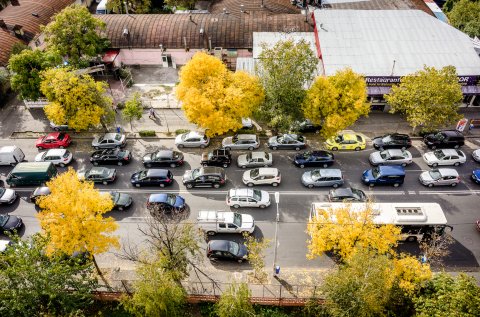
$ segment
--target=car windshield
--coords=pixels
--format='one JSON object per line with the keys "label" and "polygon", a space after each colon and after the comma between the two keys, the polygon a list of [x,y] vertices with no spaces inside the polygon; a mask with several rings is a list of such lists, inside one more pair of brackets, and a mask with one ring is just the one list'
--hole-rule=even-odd
{"label": "car windshield", "polygon": [[311,176],[313,180],[316,180],[320,178],[321,176],[321,174],[319,170],[315,170],[311,172]]}
{"label": "car windshield", "polygon": [[344,136],[340,135],[335,138],[335,142],[339,143],[343,141],[343,137]]}
{"label": "car windshield", "polygon": [[365,196],[363,192],[363,191],[357,189],[353,189],[353,187],[351,190],[353,195],[356,199],[363,200]]}
{"label": "car windshield", "polygon": [[237,255],[239,251],[239,245],[237,243],[230,241],[229,242],[229,252],[235,255]]}
{"label": "car windshield", "polygon": [[246,159],[247,161],[251,161],[252,160],[252,156],[251,152],[250,152],[246,154]]}
{"label": "car windshield", "polygon": [[167,203],[172,206],[174,206],[176,201],[176,195],[172,194],[167,194]]}
{"label": "car windshield", "polygon": [[262,200],[261,199],[261,191],[256,189],[254,189],[253,192],[253,198],[258,201]]}
{"label": "car windshield", "polygon": [[435,139],[439,140],[440,141],[446,138],[445,137],[442,133],[438,133],[435,135]]}
{"label": "car windshield", "polygon": [[7,222],[9,218],[9,216],[7,215],[0,215],[0,227],[3,227]]}
{"label": "car windshield", "polygon": [[65,158],[69,157],[70,153],[68,150],[66,150],[63,156],[63,158]]}
{"label": "car windshield", "polygon": [[180,157],[180,153],[179,152],[175,152],[174,150],[172,157],[173,155],[173,159],[178,159]]}
{"label": "car windshield", "polygon": [[116,134],[114,139],[117,141],[120,141],[122,136],[120,134]]}
{"label": "car windshield", "polygon": [[388,135],[384,137],[383,140],[384,143],[389,143],[393,141],[393,138],[389,135]]}
{"label": "car windshield", "polygon": [[65,137],[65,133],[60,133],[58,137],[59,140],[63,140]]}
{"label": "car windshield", "polygon": [[184,133],[186,134],[182,134],[181,137],[182,141],[185,141],[186,140],[188,135],[190,134],[188,133]]}
{"label": "car windshield", "polygon": [[192,172],[192,178],[194,178],[194,179],[201,175],[200,169],[196,168],[198,169],[194,169]]}
{"label": "car windshield", "polygon": [[437,159],[443,159],[441,158],[445,157],[445,155],[443,151],[441,150],[436,150],[435,149],[434,154]]}
{"label": "car windshield", "polygon": [[277,138],[277,142],[281,144],[284,143],[285,138],[283,137],[285,136],[278,136]]}
{"label": "car windshield", "polygon": [[259,174],[259,169],[254,169],[250,171],[250,177],[251,177],[253,178],[258,176]]}
{"label": "car windshield", "polygon": [[98,140],[98,142],[102,142],[104,139],[103,135],[102,138],[101,136]]}
{"label": "car windshield", "polygon": [[242,218],[241,214],[235,213],[234,216],[233,222],[237,227],[241,227],[242,223]]}
{"label": "car windshield", "polygon": [[433,170],[429,171],[429,174],[431,178],[435,180],[436,179],[442,178],[440,177],[442,176],[441,173],[438,171],[440,170]]}
{"label": "car windshield", "polygon": [[120,195],[120,193],[116,192],[110,192],[111,197],[114,202],[116,202],[118,199]]}
{"label": "car windshield", "polygon": [[4,192],[5,194],[6,189],[4,188],[0,188],[0,197],[3,196]]}
{"label": "car windshield", "polygon": [[372,175],[375,179],[376,178],[378,177],[380,173],[379,168],[373,168],[372,171]]}
{"label": "car windshield", "polygon": [[390,156],[390,155],[388,151],[382,151],[384,152],[380,152],[380,154],[381,158],[385,160],[391,157]]}
{"label": "car windshield", "polygon": [[139,174],[139,179],[143,179],[146,178],[147,174],[147,170],[143,170],[145,171],[141,171]]}

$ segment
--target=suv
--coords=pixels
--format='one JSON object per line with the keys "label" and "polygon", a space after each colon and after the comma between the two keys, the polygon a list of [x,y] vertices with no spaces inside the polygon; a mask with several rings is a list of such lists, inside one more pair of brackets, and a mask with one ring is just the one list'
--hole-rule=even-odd
{"label": "suv", "polygon": [[363,182],[371,187],[378,185],[392,185],[397,188],[399,185],[403,184],[405,176],[405,171],[403,167],[398,165],[391,166],[380,166],[364,171],[362,178]]}
{"label": "suv", "polygon": [[375,137],[372,141],[373,145],[376,150],[399,149],[404,150],[411,147],[412,143],[410,138],[407,134],[391,133],[393,134],[388,134],[379,137]]}
{"label": "suv", "polygon": [[245,188],[238,188],[236,189],[230,189],[227,195],[226,200],[226,204],[234,208],[247,207],[258,207],[263,209],[271,205],[270,197],[269,193],[265,191],[261,190]]}
{"label": "suv", "polygon": [[194,187],[211,187],[218,188],[226,183],[226,177],[224,168],[214,167],[202,167],[192,170],[188,170],[184,173],[183,178],[183,183],[186,187],[190,189]]}
{"label": "suv", "polygon": [[295,166],[302,168],[307,167],[322,167],[326,168],[334,163],[334,155],[330,152],[321,150],[319,151],[309,151],[296,155],[293,162]]}
{"label": "suv", "polygon": [[439,132],[435,134],[429,134],[424,137],[424,142],[430,149],[443,148],[451,148],[458,149],[459,147],[464,145],[464,137],[462,133],[458,131],[454,130],[445,130]]}
{"label": "suv", "polygon": [[149,170],[144,170],[134,173],[131,177],[131,184],[137,187],[145,186],[157,186],[164,187],[173,184],[173,174],[169,170],[163,169],[147,169]]}
{"label": "suv", "polygon": [[222,140],[222,145],[226,150],[237,149],[245,149],[250,150],[257,149],[260,145],[258,137],[254,134],[238,134],[232,137],[227,137]]}
{"label": "suv", "polygon": [[257,185],[271,185],[275,187],[279,185],[281,181],[281,174],[277,168],[257,168],[244,172],[242,179],[244,184],[250,187]]}
{"label": "suv", "polygon": [[231,155],[229,150],[223,149],[216,149],[211,152],[205,152],[202,154],[202,158],[201,165],[205,167],[208,166],[214,166],[226,168],[230,166],[232,159]]}

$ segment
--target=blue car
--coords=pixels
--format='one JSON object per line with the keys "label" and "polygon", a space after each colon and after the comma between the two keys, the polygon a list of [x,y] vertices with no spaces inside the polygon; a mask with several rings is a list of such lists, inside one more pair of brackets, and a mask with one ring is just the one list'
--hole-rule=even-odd
{"label": "blue car", "polygon": [[480,184],[480,169],[476,169],[478,170],[473,170],[472,175],[472,179],[475,183]]}
{"label": "blue car", "polygon": [[185,200],[184,198],[178,195],[167,193],[162,193],[158,194],[151,194],[147,202],[147,209],[154,215],[160,215],[166,213],[172,213],[172,212],[176,213],[184,211],[186,207]]}
{"label": "blue car", "polygon": [[392,165],[390,166],[380,166],[370,169],[364,171],[362,177],[363,183],[371,187],[378,185],[393,185],[395,188],[403,184],[405,176],[405,171],[403,167],[399,165]]}
{"label": "blue car", "polygon": [[332,165],[334,162],[334,154],[328,151],[320,150],[318,151],[307,151],[303,153],[296,155],[293,162],[296,166],[301,168],[308,167],[321,167],[325,168]]}

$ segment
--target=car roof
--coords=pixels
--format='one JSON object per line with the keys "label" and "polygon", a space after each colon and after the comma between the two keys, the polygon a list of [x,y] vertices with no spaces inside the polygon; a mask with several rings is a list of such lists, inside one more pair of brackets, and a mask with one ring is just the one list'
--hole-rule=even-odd
{"label": "car roof", "polygon": [[[228,251],[229,249],[229,244],[233,242],[234,241],[224,240],[210,240],[208,244],[210,250],[221,251]],[[236,243],[235,241],[234,243]]]}
{"label": "car roof", "polygon": [[202,171],[203,174],[224,174],[224,169],[220,167],[208,166],[204,166],[206,167],[202,167],[198,168]]}
{"label": "car roof", "polygon": [[258,151],[254,152],[250,152],[252,158],[264,158],[267,153],[263,151]]}
{"label": "car roof", "polygon": [[165,193],[161,193],[157,194],[151,194],[149,197],[148,201],[151,202],[167,202],[169,194]]}
{"label": "car roof", "polygon": [[[229,194],[230,197],[235,196],[252,197],[253,195],[254,189],[248,188],[236,188],[234,189],[230,189]],[[265,192],[262,190],[257,190],[263,192]]]}
{"label": "car roof", "polygon": [[50,133],[46,135],[46,139],[58,139],[60,134],[63,132],[53,132],[51,133]]}
{"label": "car roof", "polygon": [[44,186],[42,187],[37,187],[34,191],[34,195],[47,195],[51,193],[50,189],[49,188],[49,187]]}
{"label": "car roof", "polygon": [[342,173],[340,169],[318,169],[319,172],[321,176],[330,177],[341,177],[342,175]]}
{"label": "car roof", "polygon": [[459,176],[458,172],[454,169],[450,168],[440,168],[436,170],[438,170],[442,176],[453,176],[457,177]]}
{"label": "car roof", "polygon": [[167,176],[169,171],[170,170],[164,169],[158,169],[152,168],[154,169],[148,169],[147,171],[147,175],[148,177],[157,176]]}
{"label": "car roof", "polygon": [[328,156],[333,156],[333,154],[331,152],[323,150],[317,150],[313,151],[307,151],[302,154],[306,155],[304,154],[309,154],[315,156],[319,156],[323,157]]}
{"label": "car roof", "polygon": [[105,133],[103,136],[104,139],[113,139],[118,135],[122,135],[118,133]]}
{"label": "car roof", "polygon": [[382,175],[405,175],[405,169],[400,165],[391,165],[389,166],[378,166],[379,169]]}
{"label": "car roof", "polygon": [[442,149],[441,151],[446,155],[456,155],[460,154],[457,152],[461,152],[460,150],[452,149]]}
{"label": "car roof", "polygon": [[480,176],[480,169],[475,169],[477,170],[473,170],[473,174],[477,175],[475,176]]}
{"label": "car roof", "polygon": [[258,137],[254,134],[238,134],[234,136],[239,140],[256,140],[257,138]]}
{"label": "car roof", "polygon": [[343,139],[346,140],[355,140],[356,142],[357,138],[357,134],[351,133],[342,133],[338,135],[342,135]]}
{"label": "car roof", "polygon": [[218,149],[214,149],[212,152],[213,155],[218,156],[226,156],[230,155],[230,151],[226,149],[220,148]]}
{"label": "car roof", "polygon": [[171,157],[169,158],[173,157],[173,151],[171,150],[159,150],[156,155],[163,157]]}
{"label": "car roof", "polygon": [[110,171],[111,170],[110,168],[102,167],[92,167],[88,172],[89,175],[95,175],[102,174],[106,171]]}
{"label": "car roof", "polygon": [[67,150],[65,149],[49,149],[46,154],[47,155],[61,155],[65,154]]}
{"label": "car roof", "polygon": [[195,131],[191,131],[184,134],[188,137],[203,137],[204,135],[204,133],[202,132]]}
{"label": "car roof", "polygon": [[399,155],[403,155],[404,152],[407,152],[400,149],[389,149],[384,151],[389,152],[390,155],[394,156]]}
{"label": "car roof", "polygon": [[456,130],[443,130],[439,132],[442,133],[448,136],[458,136],[462,135],[462,136],[464,135],[460,132]]}
{"label": "car roof", "polygon": [[331,195],[334,196],[353,196],[353,190],[352,192],[351,188],[336,188],[331,190]]}
{"label": "car roof", "polygon": [[284,138],[288,138],[296,140],[300,139],[298,138],[303,136],[300,136],[302,135],[297,134],[284,134],[279,136],[283,136]]}
{"label": "car roof", "polygon": [[259,172],[259,175],[277,175],[279,174],[279,170],[276,168],[258,168]]}

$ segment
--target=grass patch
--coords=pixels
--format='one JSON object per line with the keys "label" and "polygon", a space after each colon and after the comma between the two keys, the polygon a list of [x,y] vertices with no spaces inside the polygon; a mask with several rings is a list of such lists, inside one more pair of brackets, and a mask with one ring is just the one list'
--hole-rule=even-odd
{"label": "grass patch", "polygon": [[156,132],[153,130],[142,130],[138,132],[141,137],[152,137],[156,136]]}
{"label": "grass patch", "polygon": [[175,129],[175,134],[177,135],[190,132],[190,130],[186,129],[177,129],[176,131]]}

